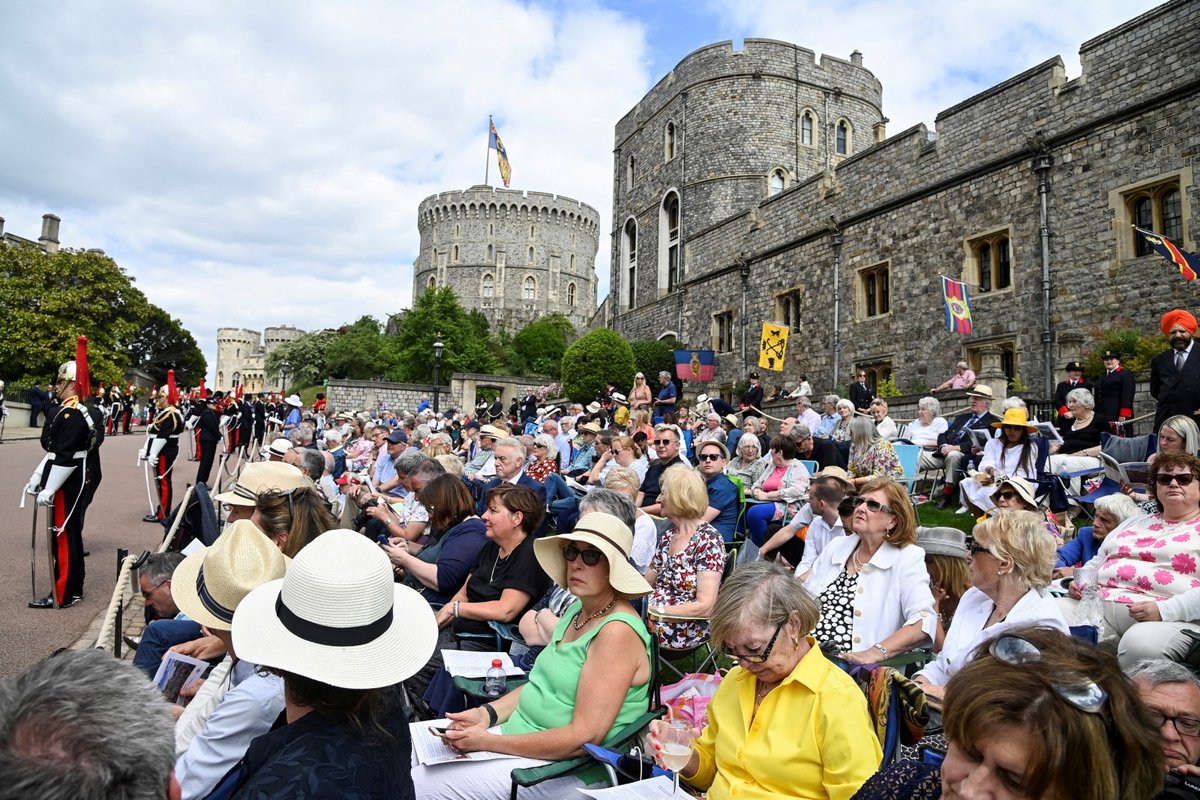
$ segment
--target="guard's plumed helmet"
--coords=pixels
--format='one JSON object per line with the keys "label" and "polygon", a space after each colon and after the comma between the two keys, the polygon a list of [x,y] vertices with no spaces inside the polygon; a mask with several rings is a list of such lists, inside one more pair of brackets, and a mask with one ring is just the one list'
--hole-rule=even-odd
{"label": "guard's plumed helmet", "polygon": [[90,375],[88,365],[87,338],[79,335],[76,346],[76,358],[60,365],[57,375],[58,382],[74,382],[77,387],[77,396],[87,398],[91,394]]}

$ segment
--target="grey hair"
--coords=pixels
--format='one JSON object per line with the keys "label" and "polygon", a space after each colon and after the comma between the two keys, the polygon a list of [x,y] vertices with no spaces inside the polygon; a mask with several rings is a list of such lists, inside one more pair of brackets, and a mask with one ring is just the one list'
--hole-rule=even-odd
{"label": "grey hair", "polygon": [[711,640],[719,647],[724,647],[737,631],[748,623],[774,627],[788,619],[794,612],[800,616],[800,635],[806,635],[815,627],[820,615],[820,608],[817,601],[791,573],[775,562],[758,561],[741,565],[723,582],[714,605],[710,621]]}
{"label": "grey hair", "polygon": [[493,451],[504,449],[509,449],[516,453],[520,459],[524,459],[526,455],[524,447],[519,440],[513,437],[507,437],[496,441],[493,447]]}
{"label": "grey hair", "polygon": [[286,434],[288,440],[292,443],[294,447],[304,447],[304,441],[300,429],[298,428],[290,431]]}
{"label": "grey hair", "polygon": [[935,417],[940,415],[941,411],[941,405],[939,400],[932,396],[927,396],[921,398],[918,402],[918,408],[921,409],[930,411]]}
{"label": "grey hair", "polygon": [[1007,398],[1004,403],[1003,408],[1006,410],[1012,408],[1027,410],[1027,403],[1018,396],[1013,395]]}
{"label": "grey hair", "polygon": [[852,402],[848,399],[843,398],[838,400],[835,404],[836,409],[846,408],[852,412],[855,410]]}
{"label": "grey hair", "polygon": [[801,404],[805,406],[811,406],[811,400],[809,396],[805,395],[800,395],[794,399],[797,405]]}
{"label": "grey hair", "polygon": [[534,443],[544,446],[547,452],[547,458],[551,460],[555,459],[558,455],[558,447],[553,437],[545,433],[540,433],[533,437]]}
{"label": "grey hair", "polygon": [[615,490],[603,488],[594,488],[580,500],[580,515],[592,512],[601,512],[610,514],[618,518],[632,531],[635,526],[636,511],[632,499],[626,494]]}
{"label": "grey hair", "polygon": [[804,423],[795,423],[790,431],[790,435],[793,440],[798,442],[802,441],[812,435],[810,430]]}
{"label": "grey hair", "polygon": [[343,440],[342,433],[336,429],[331,428],[325,430],[324,439],[328,444],[341,444]]}
{"label": "grey hair", "polygon": [[1076,388],[1068,393],[1066,399],[1068,403],[1073,400],[1079,405],[1088,409],[1094,409],[1095,405],[1095,401],[1093,393],[1085,388]]}
{"label": "grey hair", "polygon": [[452,454],[444,454],[436,456],[434,460],[441,464],[447,474],[451,474],[457,477],[462,477],[464,470],[464,464],[461,458]]}
{"label": "grey hair", "polygon": [[1139,680],[1145,682],[1151,689],[1166,684],[1183,684],[1200,689],[1200,679],[1185,666],[1181,663],[1165,659],[1141,659],[1128,670],[1127,677],[1131,680]]}
{"label": "grey hair", "polygon": [[300,468],[306,473],[309,478],[315,482],[323,476],[325,468],[325,459],[321,452],[311,448],[298,447],[292,449],[300,459]]}
{"label": "grey hair", "polygon": [[840,397],[835,394],[826,394],[822,399],[823,404],[827,403],[836,407],[841,399]]}
{"label": "grey hair", "polygon": [[1114,518],[1118,524],[1134,516],[1144,513],[1140,506],[1130,497],[1122,493],[1115,493],[1096,500],[1094,507],[1095,513],[1105,513]]}
{"label": "grey hair", "polygon": [[1165,427],[1169,428],[1184,439],[1184,451],[1195,456],[1200,449],[1200,427],[1194,419],[1185,415],[1174,415],[1165,420],[1160,428]]}
{"label": "grey hair", "polygon": [[335,456],[329,451],[316,451],[320,453],[323,459],[323,474],[326,472],[332,472],[335,464]]}
{"label": "grey hair", "polygon": [[418,451],[410,451],[406,450],[395,459],[394,464],[396,470],[398,474],[406,476],[410,475],[418,469],[424,462],[429,460],[428,457]]}
{"label": "grey hair", "polygon": [[432,431],[428,425],[424,423],[417,425],[414,432],[417,440],[422,441],[431,436]]}
{"label": "grey hair", "polygon": [[[0,689],[0,775],[4,775],[4,796],[27,798],[78,798],[82,800],[161,800],[167,791],[175,761],[174,723],[167,703],[139,671],[99,650],[66,651],[36,664]],[[136,721],[136,734],[130,736],[129,721]]]}
{"label": "grey hair", "polygon": [[144,577],[152,584],[159,584],[170,578],[175,570],[185,557],[183,553],[176,551],[169,551],[161,553],[153,553],[148,556],[142,566],[138,568],[139,577]]}
{"label": "grey hair", "polygon": [[853,445],[857,447],[869,447],[881,438],[874,421],[868,417],[862,416],[854,416],[850,422],[850,431]]}
{"label": "grey hair", "polygon": [[426,484],[447,472],[442,463],[435,459],[425,458],[412,472],[407,473],[410,478],[419,480]]}
{"label": "grey hair", "polygon": [[755,459],[761,457],[762,452],[761,442],[755,434],[744,433],[737,441],[736,450],[740,451],[744,439],[746,444],[751,444],[755,452]]}
{"label": "grey hair", "polygon": [[670,372],[664,371],[660,371],[658,374],[659,379],[664,377],[670,380],[671,376]]}

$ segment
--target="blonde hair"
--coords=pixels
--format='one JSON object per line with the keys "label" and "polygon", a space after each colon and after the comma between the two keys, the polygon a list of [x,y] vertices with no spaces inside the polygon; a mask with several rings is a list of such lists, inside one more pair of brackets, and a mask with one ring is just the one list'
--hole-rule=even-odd
{"label": "blonde hair", "polygon": [[464,474],[464,463],[460,457],[450,454],[444,454],[435,457],[434,459],[445,468],[446,473],[460,477]]}
{"label": "blonde hair", "polygon": [[908,494],[904,487],[886,476],[879,476],[871,479],[859,489],[859,495],[865,495],[874,491],[883,491],[888,497],[887,505],[892,509],[897,521],[896,526],[884,536],[887,542],[898,547],[903,547],[917,542],[916,521],[916,514]]}
{"label": "blonde hair", "polygon": [[636,501],[636,497],[640,489],[640,480],[635,470],[629,467],[613,466],[604,477],[603,487],[628,495]]}
{"label": "blonde hair", "polygon": [[975,528],[986,532],[988,537],[987,550],[999,560],[1009,559],[1013,564],[1014,573],[1032,588],[1042,589],[1050,583],[1056,556],[1055,541],[1047,529],[1045,519],[1037,512],[1020,510],[998,509]]}
{"label": "blonde hair", "polygon": [[665,471],[661,479],[662,501],[664,512],[668,508],[683,519],[700,519],[708,508],[708,497],[706,485],[699,473],[692,469],[682,466],[673,466]]}

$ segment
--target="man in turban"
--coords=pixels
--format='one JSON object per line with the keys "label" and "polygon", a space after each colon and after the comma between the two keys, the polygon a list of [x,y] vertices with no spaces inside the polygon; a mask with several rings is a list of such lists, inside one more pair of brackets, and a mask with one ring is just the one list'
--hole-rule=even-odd
{"label": "man in turban", "polygon": [[1180,414],[1195,418],[1200,410],[1200,354],[1194,353],[1193,338],[1197,328],[1197,319],[1186,310],[1174,309],[1163,315],[1160,326],[1170,343],[1171,349],[1155,357],[1151,363],[1150,392],[1157,402],[1154,429],[1156,433],[1167,418]]}

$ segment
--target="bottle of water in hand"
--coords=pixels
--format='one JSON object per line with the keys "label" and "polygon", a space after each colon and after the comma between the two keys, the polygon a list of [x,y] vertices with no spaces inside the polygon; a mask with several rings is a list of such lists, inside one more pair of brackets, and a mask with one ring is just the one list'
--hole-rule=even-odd
{"label": "bottle of water in hand", "polygon": [[1083,624],[1098,627],[1102,624],[1104,614],[1100,596],[1098,581],[1098,570],[1094,567],[1083,567],[1076,573],[1076,579],[1081,585],[1080,617]]}
{"label": "bottle of water in hand", "polygon": [[490,668],[486,671],[484,686],[484,693],[490,697],[499,697],[505,693],[507,680],[506,673],[503,667],[501,659],[493,659]]}

